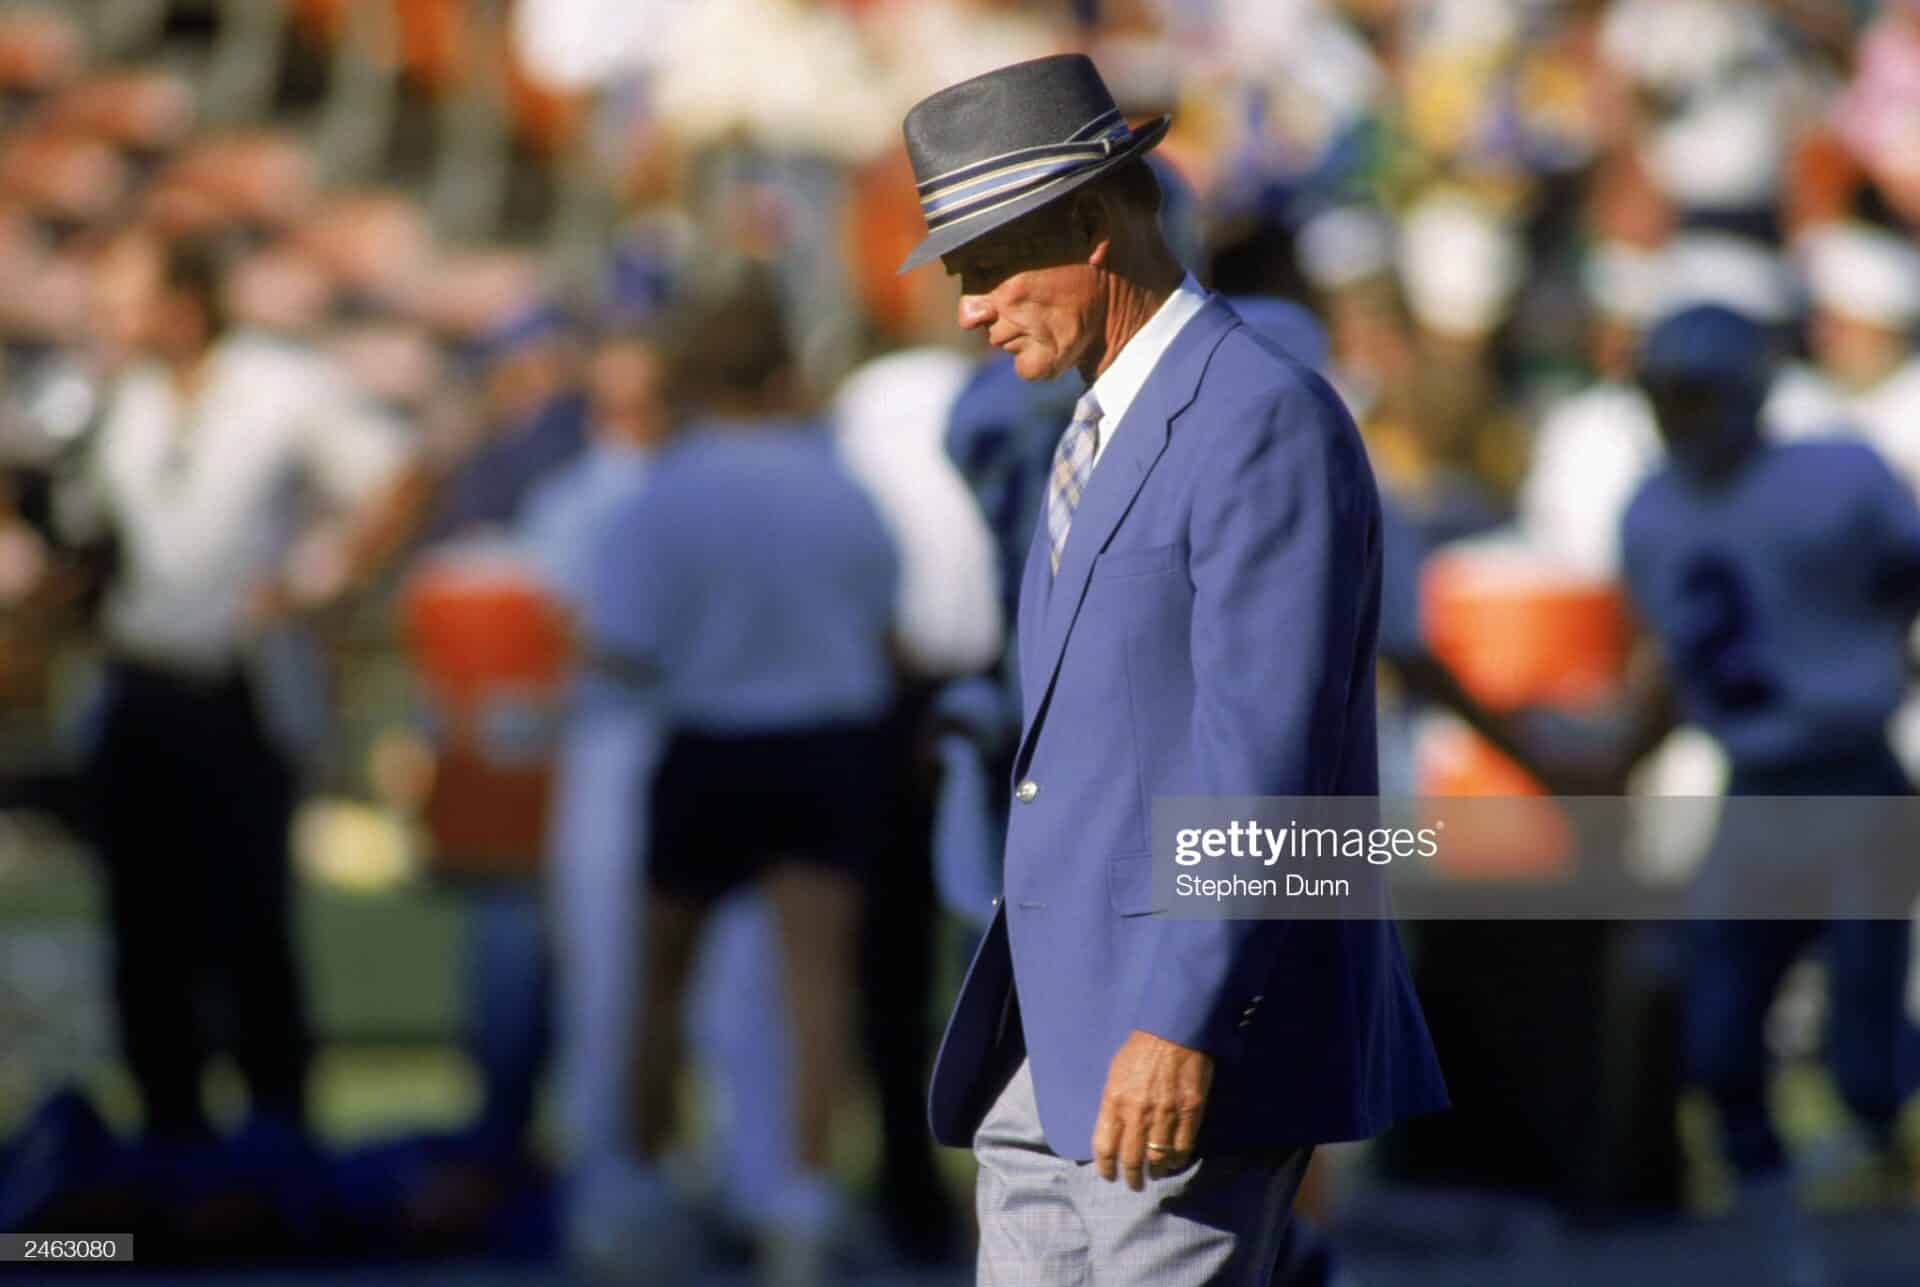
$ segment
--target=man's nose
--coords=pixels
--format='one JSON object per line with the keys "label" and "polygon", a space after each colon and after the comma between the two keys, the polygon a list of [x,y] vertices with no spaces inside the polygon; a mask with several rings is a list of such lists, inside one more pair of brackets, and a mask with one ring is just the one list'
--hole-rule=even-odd
{"label": "man's nose", "polygon": [[983,295],[963,294],[960,298],[958,306],[958,324],[964,330],[971,330],[989,326],[994,319],[994,311],[988,297]]}

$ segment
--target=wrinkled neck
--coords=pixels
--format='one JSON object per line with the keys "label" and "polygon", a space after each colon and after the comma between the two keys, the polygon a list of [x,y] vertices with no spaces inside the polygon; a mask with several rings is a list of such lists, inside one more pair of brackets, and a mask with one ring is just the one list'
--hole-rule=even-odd
{"label": "wrinkled neck", "polygon": [[1104,302],[1100,324],[1102,343],[1097,353],[1090,353],[1080,364],[1080,373],[1090,386],[1112,363],[1128,342],[1150,321],[1180,285],[1185,272],[1164,246],[1156,246],[1153,253],[1139,255],[1139,265],[1121,263],[1104,272]]}

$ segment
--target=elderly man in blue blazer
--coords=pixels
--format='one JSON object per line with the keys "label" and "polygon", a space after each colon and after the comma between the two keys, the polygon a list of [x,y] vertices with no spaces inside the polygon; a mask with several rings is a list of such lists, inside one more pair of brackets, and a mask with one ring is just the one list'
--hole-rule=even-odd
{"label": "elderly man in blue blazer", "polygon": [[1158,227],[1159,188],[1142,159],[1171,122],[1129,126],[1088,58],[1066,55],[1002,68],[922,100],[903,124],[929,234],[901,270],[938,258],[961,281],[960,324],[1011,355],[1020,377],[1042,381],[1076,368],[1088,384],[1060,441],[1021,587],[1016,624],[1024,725],[1016,757],[1002,899],[963,986],[934,1070],[929,1117],[938,1140],[977,1152],[981,1284],[1268,1284],[1300,1177],[1315,1144],[1370,1137],[1400,1118],[1445,1107],[1446,1093],[1390,921],[1175,920],[1155,898],[1149,816],[1155,796],[1370,795],[1377,791],[1374,654],[1380,587],[1380,508],[1354,423],[1324,380],[1263,341],[1181,269]]}

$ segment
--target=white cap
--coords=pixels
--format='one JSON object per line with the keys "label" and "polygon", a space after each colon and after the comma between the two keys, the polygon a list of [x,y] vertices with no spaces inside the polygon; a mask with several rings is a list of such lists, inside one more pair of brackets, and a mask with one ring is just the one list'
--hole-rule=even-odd
{"label": "white cap", "polygon": [[1666,313],[1695,304],[1720,304],[1761,323],[1776,324],[1789,320],[1794,311],[1794,299],[1783,259],[1771,247],[1749,238],[1714,232],[1689,232],[1675,238],[1663,254],[1661,268],[1666,284],[1659,312]]}
{"label": "white cap", "polygon": [[1332,208],[1309,219],[1299,233],[1297,250],[1301,269],[1314,286],[1322,290],[1335,290],[1392,269],[1394,228],[1382,212],[1364,206]]}
{"label": "white cap", "polygon": [[1523,254],[1514,234],[1474,201],[1458,193],[1444,193],[1424,199],[1408,214],[1401,228],[1400,269],[1410,309],[1423,326],[1443,333],[1474,335],[1492,331],[1505,317],[1523,270]]}
{"label": "white cap", "polygon": [[1662,255],[1624,242],[1610,241],[1597,244],[1587,252],[1582,272],[1584,289],[1595,310],[1604,315],[1637,324],[1647,323],[1660,311],[1666,286]]}
{"label": "white cap", "polygon": [[1744,0],[1618,0],[1608,10],[1601,28],[1602,52],[1607,60],[1641,85],[1680,95],[1713,81],[1725,71],[1767,47],[1766,16]]}
{"label": "white cap", "polygon": [[1799,245],[1811,297],[1820,308],[1849,318],[1894,329],[1905,329],[1920,318],[1920,255],[1905,238],[1856,222],[1827,224],[1805,234]]}
{"label": "white cap", "polygon": [[1422,48],[1461,51],[1505,49],[1521,35],[1523,15],[1514,0],[1428,0],[1417,18]]}
{"label": "white cap", "polygon": [[1784,159],[1782,99],[1769,84],[1753,81],[1701,94],[1671,121],[1650,131],[1641,153],[1659,189],[1679,205],[1706,208],[1759,208],[1773,203],[1780,185]]}

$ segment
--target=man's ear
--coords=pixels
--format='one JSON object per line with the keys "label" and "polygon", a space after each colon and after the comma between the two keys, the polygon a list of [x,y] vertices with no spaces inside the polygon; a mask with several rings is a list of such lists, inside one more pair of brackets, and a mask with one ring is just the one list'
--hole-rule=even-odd
{"label": "man's ear", "polygon": [[1086,262],[1094,266],[1101,266],[1106,261],[1111,251],[1112,223],[1106,204],[1097,193],[1083,192],[1075,194],[1072,214],[1074,229],[1085,251]]}

